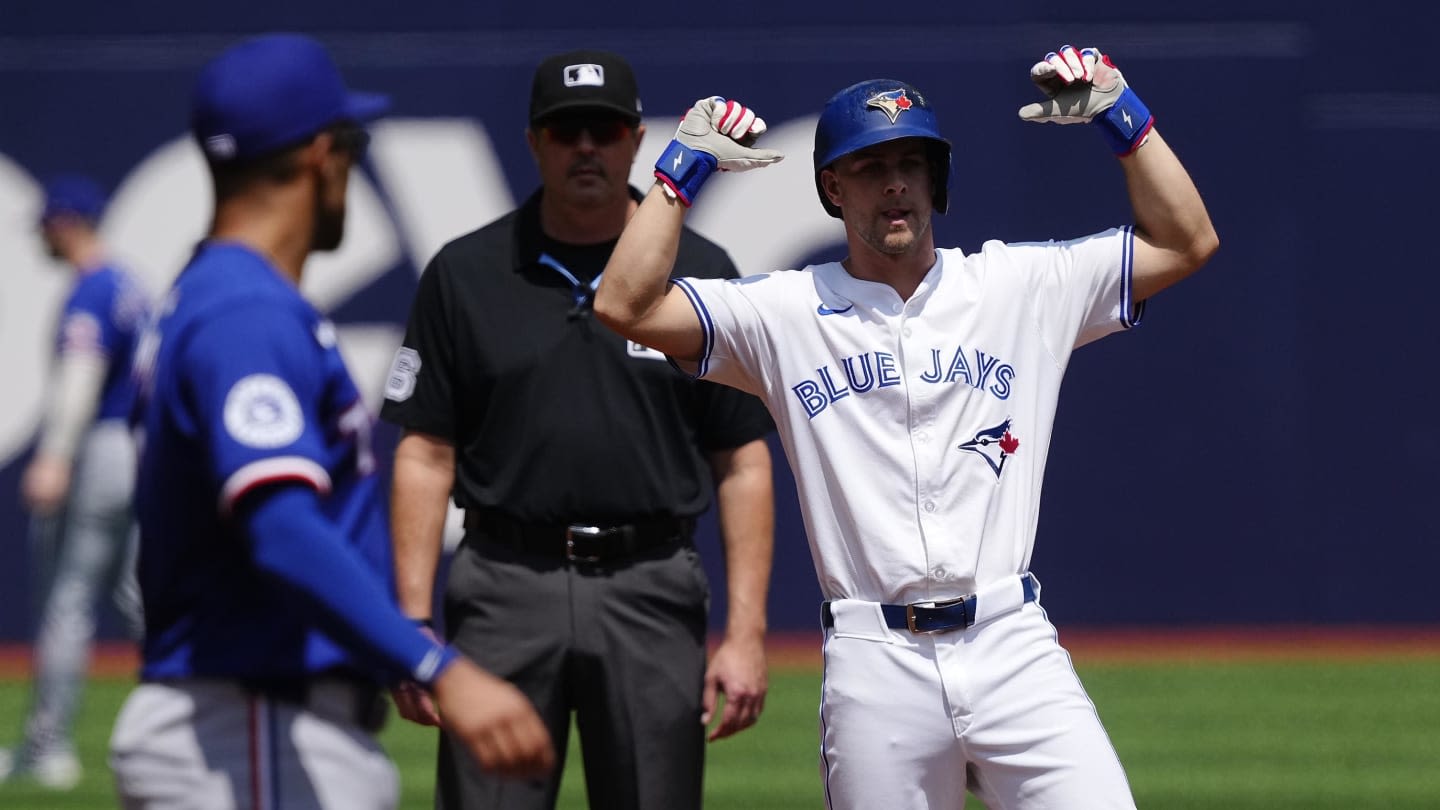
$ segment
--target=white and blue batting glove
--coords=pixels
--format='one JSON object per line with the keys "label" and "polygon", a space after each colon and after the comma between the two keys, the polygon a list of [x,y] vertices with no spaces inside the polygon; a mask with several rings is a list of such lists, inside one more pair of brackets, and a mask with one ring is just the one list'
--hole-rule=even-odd
{"label": "white and blue batting glove", "polygon": [[766,123],[751,110],[736,102],[716,96],[697,100],[684,117],[673,139],[656,163],[655,175],[669,194],[689,207],[706,179],[715,171],[744,171],[770,165],[783,159],[784,155],[775,150],[753,148],[754,141],[766,130]]}
{"label": "white and blue batting glove", "polygon": [[1066,44],[1057,51],[1049,53],[1030,69],[1031,80],[1049,97],[1046,101],[1027,105],[1019,110],[1020,117],[1028,121],[1066,124],[1094,122],[1118,157],[1132,154],[1143,144],[1154,123],[1153,115],[1126,83],[1123,76],[1108,57],[1095,48],[1078,49]]}

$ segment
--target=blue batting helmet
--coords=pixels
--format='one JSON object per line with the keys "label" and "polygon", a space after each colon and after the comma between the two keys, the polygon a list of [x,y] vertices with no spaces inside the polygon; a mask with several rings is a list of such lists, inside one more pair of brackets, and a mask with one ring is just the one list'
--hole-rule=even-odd
{"label": "blue batting helmet", "polygon": [[916,137],[931,141],[930,159],[934,210],[940,213],[947,211],[952,145],[940,135],[933,110],[928,101],[915,86],[896,80],[876,79],[857,83],[838,92],[827,102],[817,124],[814,153],[815,184],[822,204],[832,217],[841,217],[840,209],[830,201],[820,183],[820,172],[843,156],[880,143],[903,138]]}

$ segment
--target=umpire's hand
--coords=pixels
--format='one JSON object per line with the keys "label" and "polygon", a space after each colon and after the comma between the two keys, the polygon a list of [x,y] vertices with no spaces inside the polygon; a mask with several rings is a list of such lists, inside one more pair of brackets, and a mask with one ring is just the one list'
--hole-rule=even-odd
{"label": "umpire's hand", "polygon": [[724,703],[720,718],[708,734],[708,741],[713,741],[730,736],[755,724],[763,710],[768,684],[763,636],[733,639],[728,638],[719,645],[709,662],[704,681],[701,723],[709,725],[714,717],[719,697],[723,695]]}
{"label": "umpire's hand", "polygon": [[511,684],[490,674],[463,657],[448,665],[435,681],[433,691],[442,725],[458,743],[467,748],[483,770],[505,777],[536,778],[548,773],[555,767],[555,754],[549,733],[528,698]]}

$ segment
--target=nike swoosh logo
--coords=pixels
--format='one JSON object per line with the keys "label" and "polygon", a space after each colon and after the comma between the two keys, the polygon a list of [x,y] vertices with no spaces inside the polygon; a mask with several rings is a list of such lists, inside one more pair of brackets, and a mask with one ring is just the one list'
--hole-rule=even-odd
{"label": "nike swoosh logo", "polygon": [[842,314],[853,309],[853,304],[842,309],[833,309],[826,307],[823,303],[818,306],[817,311],[819,315],[823,316],[837,314]]}

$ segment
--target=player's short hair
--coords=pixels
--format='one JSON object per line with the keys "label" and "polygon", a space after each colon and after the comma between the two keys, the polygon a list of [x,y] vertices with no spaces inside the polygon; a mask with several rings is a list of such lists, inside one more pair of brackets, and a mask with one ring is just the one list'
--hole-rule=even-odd
{"label": "player's short hair", "polygon": [[242,161],[207,160],[217,202],[232,198],[259,185],[280,185],[293,181],[299,172],[299,153],[305,144],[295,146]]}
{"label": "player's short hair", "polygon": [[224,200],[237,195],[259,184],[283,184],[291,181],[297,176],[299,169],[298,153],[323,133],[333,137],[333,149],[350,152],[358,159],[368,145],[369,137],[363,128],[353,122],[342,122],[326,128],[306,138],[301,142],[251,158],[240,160],[206,158],[214,186],[216,200]]}

